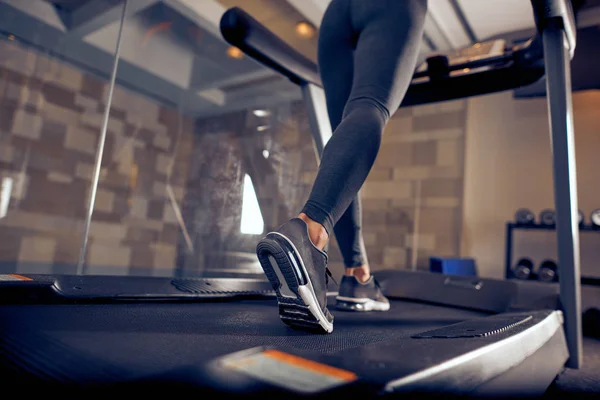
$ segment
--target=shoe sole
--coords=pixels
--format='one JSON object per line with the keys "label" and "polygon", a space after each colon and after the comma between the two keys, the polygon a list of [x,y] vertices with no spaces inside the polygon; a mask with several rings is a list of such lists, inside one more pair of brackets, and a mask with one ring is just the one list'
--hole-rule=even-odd
{"label": "shoe sole", "polygon": [[333,329],[333,323],[329,321],[321,309],[311,281],[303,262],[297,250],[291,241],[285,236],[275,232],[271,232],[257,244],[257,256],[267,278],[270,282],[277,295],[280,319],[286,324],[294,328],[327,333],[331,333]]}
{"label": "shoe sole", "polygon": [[336,299],[336,308],[340,310],[349,311],[357,311],[361,312],[376,311],[388,311],[390,308],[390,302],[382,302],[367,298],[354,298],[337,296]]}

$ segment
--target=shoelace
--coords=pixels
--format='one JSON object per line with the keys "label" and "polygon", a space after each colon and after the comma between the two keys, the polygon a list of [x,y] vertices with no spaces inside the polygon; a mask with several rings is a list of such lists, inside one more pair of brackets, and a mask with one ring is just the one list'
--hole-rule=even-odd
{"label": "shoelace", "polygon": [[380,285],[378,281],[374,279],[374,283],[377,289],[377,297],[381,299],[381,298],[385,299],[386,298],[383,292],[383,290]]}
{"label": "shoelace", "polygon": [[328,284],[330,278],[339,288],[339,283],[336,281],[328,267],[326,267],[326,284]]}
{"label": "shoelace", "polygon": [[[329,278],[330,279],[339,287],[339,283],[336,281],[328,267],[326,265],[326,286],[329,282]],[[325,250],[321,251],[325,257],[325,262],[327,265],[328,261],[328,254]]]}

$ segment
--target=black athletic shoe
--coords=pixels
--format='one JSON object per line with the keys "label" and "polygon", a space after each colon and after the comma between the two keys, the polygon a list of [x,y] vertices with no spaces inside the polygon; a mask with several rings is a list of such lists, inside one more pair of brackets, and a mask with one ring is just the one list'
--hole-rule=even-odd
{"label": "black athletic shoe", "polygon": [[292,327],[313,330],[320,332],[329,333],[333,331],[333,317],[327,308],[327,287],[328,279],[331,275],[327,267],[327,254],[314,246],[309,236],[307,223],[298,218],[294,218],[275,231],[267,234],[258,244],[256,249],[258,258],[267,277],[276,292],[279,306],[279,313],[282,321]]}
{"label": "black athletic shoe", "polygon": [[338,294],[336,298],[336,308],[348,311],[387,311],[390,307],[389,300],[383,294],[376,279],[372,276],[367,282],[363,283],[359,282],[356,277],[344,275],[340,284]]}

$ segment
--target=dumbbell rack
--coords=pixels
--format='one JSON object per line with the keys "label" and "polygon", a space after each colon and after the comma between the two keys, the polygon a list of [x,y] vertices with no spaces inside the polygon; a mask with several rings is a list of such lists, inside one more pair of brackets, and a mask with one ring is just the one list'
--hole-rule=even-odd
{"label": "dumbbell rack", "polygon": [[[556,227],[553,225],[531,224],[520,224],[513,222],[506,222],[505,259],[505,279],[517,279],[513,272],[512,264],[513,242],[513,234],[514,230],[535,231],[555,231]],[[600,227],[595,226],[593,225],[583,224],[579,226],[579,232],[596,232],[600,233]],[[581,276],[581,284],[596,285],[600,286],[600,278],[588,277]]]}

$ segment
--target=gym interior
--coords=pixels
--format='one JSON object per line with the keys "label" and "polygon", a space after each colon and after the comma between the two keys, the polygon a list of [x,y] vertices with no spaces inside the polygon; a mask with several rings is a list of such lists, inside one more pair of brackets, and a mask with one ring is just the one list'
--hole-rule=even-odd
{"label": "gym interior", "polygon": [[[547,1],[550,15],[540,15],[538,0],[431,0],[416,73],[428,71],[428,60],[440,55],[463,68],[438,79],[446,97],[435,98],[436,85],[401,106],[387,125],[379,155],[360,193],[363,206],[363,232],[369,265],[394,303],[389,313],[339,316],[341,332],[315,338],[279,323],[273,294],[255,254],[257,240],[299,213],[311,190],[328,130],[322,90],[314,78],[320,22],[329,0],[0,0],[0,369],[10,382],[96,388],[104,383],[145,388],[176,383],[199,393],[251,395],[278,393],[302,396],[307,387],[327,398],[353,390],[369,398],[416,391],[486,395],[592,395],[600,393],[600,199],[597,151],[600,147],[600,73],[597,68],[600,33],[600,0]],[[560,325],[530,356],[469,381],[467,360],[487,351],[478,368],[493,371],[492,346],[500,348],[550,325],[550,316]],[[494,71],[510,55],[536,44],[543,73],[516,83],[504,75],[501,87],[477,92],[474,73]],[[429,336],[421,334],[486,318],[496,318],[487,332],[477,324],[478,335]],[[334,237],[328,249],[330,269],[337,280],[345,269]],[[294,376],[304,364],[310,384],[278,380],[274,368]],[[452,92],[443,80],[472,76],[471,87]],[[567,55],[561,74],[550,75],[550,54]],[[550,51],[555,28],[568,51]],[[253,372],[239,366],[244,361],[261,363]],[[426,345],[436,356],[420,356]],[[541,24],[546,18],[562,24]]]}

